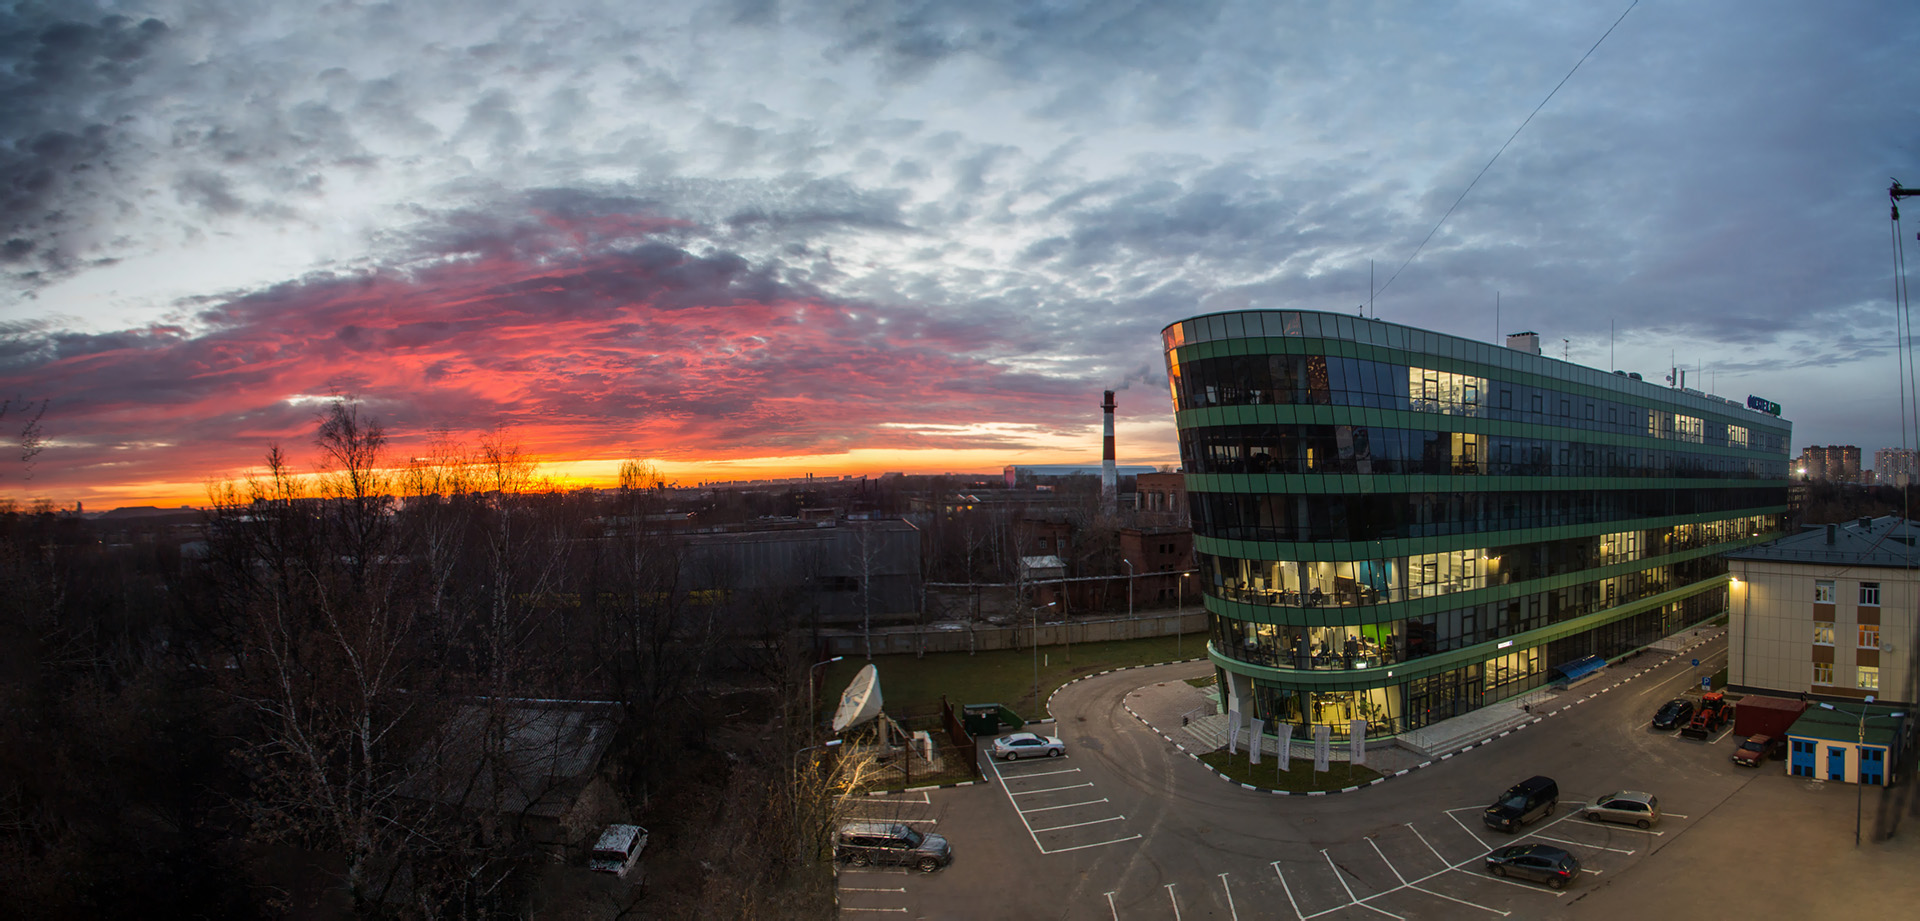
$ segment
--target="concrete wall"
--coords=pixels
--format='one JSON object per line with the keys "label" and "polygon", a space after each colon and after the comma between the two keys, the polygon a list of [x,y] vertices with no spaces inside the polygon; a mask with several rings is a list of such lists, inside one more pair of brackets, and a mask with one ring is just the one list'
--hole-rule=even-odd
{"label": "concrete wall", "polygon": [[[973,625],[943,624],[914,627],[875,628],[872,635],[873,655],[984,651],[1032,648],[1034,633],[1033,625],[999,627],[981,623]],[[1066,644],[1071,629],[1071,643],[1086,643],[1189,634],[1188,658],[1205,655],[1205,610],[1196,608],[1178,614],[1168,611],[1141,614],[1132,619],[1075,620],[1071,624],[1041,623],[1038,630],[1038,644],[1044,647]],[[865,655],[867,651],[860,631],[822,631],[820,637],[828,655]]]}

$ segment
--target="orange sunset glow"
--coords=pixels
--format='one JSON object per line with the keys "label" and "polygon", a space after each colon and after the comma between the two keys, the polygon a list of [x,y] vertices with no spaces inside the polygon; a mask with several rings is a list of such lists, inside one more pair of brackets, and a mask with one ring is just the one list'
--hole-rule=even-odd
{"label": "orange sunset glow", "polygon": [[[32,372],[0,383],[57,395],[42,422],[50,439],[31,480],[6,482],[10,494],[97,506],[204,504],[209,481],[245,476],[273,443],[305,462],[317,413],[335,396],[351,397],[389,429],[395,463],[436,439],[469,444],[490,434],[541,460],[540,474],[559,486],[610,486],[622,460],[640,457],[676,484],[789,477],[997,471],[1011,463],[1081,462],[1098,458],[1098,388],[974,356],[986,341],[982,329],[835,299],[772,278],[735,256],[702,257],[662,239],[675,225],[638,220],[568,220],[548,214],[520,230],[511,247],[395,270],[292,282],[205,306],[179,322],[112,334],[63,336]],[[1172,463],[1171,419],[1162,391],[1141,387],[1125,395],[1122,453],[1131,462]]]}

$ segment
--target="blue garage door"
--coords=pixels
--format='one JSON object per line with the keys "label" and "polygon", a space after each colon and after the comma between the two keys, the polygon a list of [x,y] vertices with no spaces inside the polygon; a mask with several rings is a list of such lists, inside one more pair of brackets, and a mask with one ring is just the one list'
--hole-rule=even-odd
{"label": "blue garage door", "polygon": [[1846,751],[1844,747],[1829,747],[1828,752],[1828,780],[1845,781]]}
{"label": "blue garage door", "polygon": [[1861,747],[1859,751],[1860,755],[1860,783],[1878,785],[1883,784],[1885,749]]}
{"label": "blue garage door", "polygon": [[1793,739],[1791,743],[1790,773],[1795,776],[1813,777],[1815,773],[1815,743],[1808,740]]}

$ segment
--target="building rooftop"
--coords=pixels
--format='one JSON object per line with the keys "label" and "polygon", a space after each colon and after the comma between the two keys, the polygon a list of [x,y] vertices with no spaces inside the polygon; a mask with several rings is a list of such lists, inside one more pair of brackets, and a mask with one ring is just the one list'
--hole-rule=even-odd
{"label": "building rooftop", "polygon": [[1828,741],[1854,743],[1861,738],[1860,714],[1864,711],[1869,717],[1865,723],[1864,740],[1869,745],[1887,746],[1893,743],[1898,728],[1904,724],[1904,719],[1891,718],[1893,713],[1904,712],[1906,708],[1874,704],[1849,704],[1835,704],[1839,709],[1827,710],[1817,704],[1809,706],[1803,715],[1794,722],[1787,735],[1794,737],[1819,739]]}
{"label": "building rooftop", "polygon": [[1727,554],[1728,559],[1901,568],[1920,568],[1920,549],[1915,546],[1920,537],[1920,526],[1895,516],[1864,518],[1845,523],[1809,526],[1799,533]]}

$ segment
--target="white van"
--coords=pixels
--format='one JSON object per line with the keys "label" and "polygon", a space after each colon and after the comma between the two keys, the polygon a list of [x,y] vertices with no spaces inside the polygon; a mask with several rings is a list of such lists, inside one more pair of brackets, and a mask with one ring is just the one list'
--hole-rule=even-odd
{"label": "white van", "polygon": [[599,838],[592,851],[589,862],[589,868],[594,871],[614,874],[625,879],[636,865],[648,839],[648,830],[636,825],[616,824],[608,827]]}

